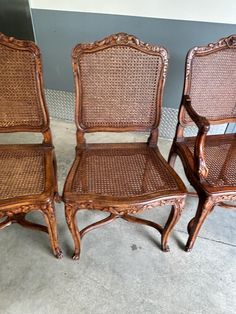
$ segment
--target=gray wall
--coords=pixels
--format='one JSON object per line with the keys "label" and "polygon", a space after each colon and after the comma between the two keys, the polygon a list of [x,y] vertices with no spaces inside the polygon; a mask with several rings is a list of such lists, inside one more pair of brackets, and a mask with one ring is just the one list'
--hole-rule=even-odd
{"label": "gray wall", "polygon": [[34,37],[31,17],[29,5],[28,0],[0,0],[0,31],[6,35],[15,37],[21,39],[34,40]]}
{"label": "gray wall", "polygon": [[144,41],[165,46],[168,50],[170,54],[169,70],[167,80],[163,105],[167,107],[178,108],[182,91],[185,57],[189,48],[198,45],[204,45],[236,32],[236,25],[171,20],[163,19],[112,15],[89,13],[67,12],[61,11],[32,9],[32,12],[37,42],[40,47],[43,54],[44,74],[46,88],[51,89],[69,91],[73,91],[74,86],[73,81],[70,56],[72,48],[77,42],[89,42],[100,39],[109,34],[119,32],[126,32],[135,35]]}

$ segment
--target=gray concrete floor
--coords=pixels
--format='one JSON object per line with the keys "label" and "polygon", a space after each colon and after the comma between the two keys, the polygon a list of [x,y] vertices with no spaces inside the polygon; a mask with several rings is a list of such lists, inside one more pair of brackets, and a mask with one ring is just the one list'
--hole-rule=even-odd
{"label": "gray concrete floor", "polygon": [[[95,313],[197,313],[236,313],[236,243],[235,212],[217,208],[207,220],[202,229],[192,252],[187,254],[183,249],[187,239],[186,226],[196,209],[197,199],[188,198],[184,212],[170,239],[171,252],[163,253],[160,249],[160,235],[149,227],[132,224],[119,220],[107,226],[90,233],[83,238],[82,254],[79,263],[71,259],[73,243],[64,219],[63,204],[56,205],[60,243],[64,253],[63,260],[56,260],[51,253],[48,239],[46,234],[21,228],[20,226],[14,225],[1,231],[0,242],[0,314]],[[60,191],[74,157],[75,131],[73,124],[52,120],[52,127],[58,162]],[[167,206],[151,210],[141,215],[164,224],[170,210]],[[137,134],[128,136],[105,135],[91,135],[89,141],[114,141],[141,140]],[[103,213],[83,211],[78,216],[79,226],[83,226],[104,216]],[[16,136],[4,135],[0,137],[1,142],[6,142],[38,140],[38,135],[24,136],[17,134]],[[168,155],[171,142],[166,140],[159,140],[159,144],[164,156]],[[186,183],[180,162],[174,167]],[[33,221],[42,222],[42,217],[37,213],[32,213],[31,217]]]}

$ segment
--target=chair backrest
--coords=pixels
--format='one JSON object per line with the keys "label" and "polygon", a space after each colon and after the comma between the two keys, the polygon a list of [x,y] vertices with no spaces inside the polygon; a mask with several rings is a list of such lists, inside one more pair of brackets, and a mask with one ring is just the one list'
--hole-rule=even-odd
{"label": "chair backrest", "polygon": [[168,64],[168,55],[166,50],[162,47],[149,45],[142,42],[134,36],[123,33],[118,33],[105,38],[103,40],[88,44],[79,44],[73,49],[72,60],[76,86],[76,122],[78,130],[82,132],[111,131],[121,132],[124,131],[137,131],[152,130],[158,127],[160,116],[160,109],[162,101],[163,90]]}
{"label": "chair backrest", "polygon": [[[213,124],[217,124],[236,121],[236,35],[232,35],[228,37],[220,39],[218,42],[206,46],[193,48],[188,52],[186,60],[184,95],[189,95],[191,99],[191,103],[196,112],[200,115],[205,117]],[[185,112],[180,116],[181,124],[185,125],[191,124],[191,119]]]}
{"label": "chair backrest", "polygon": [[46,132],[49,126],[49,118],[44,98],[40,52],[38,47],[33,42],[29,41],[18,40],[12,37],[8,37],[0,33],[0,132],[12,132],[21,131]]}

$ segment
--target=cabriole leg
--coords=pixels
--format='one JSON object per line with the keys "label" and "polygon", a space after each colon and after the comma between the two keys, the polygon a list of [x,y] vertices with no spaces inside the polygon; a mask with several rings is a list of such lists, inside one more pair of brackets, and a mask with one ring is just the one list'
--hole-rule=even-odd
{"label": "cabriole leg", "polygon": [[169,251],[168,240],[170,234],[172,230],[178,221],[181,215],[182,210],[184,206],[184,201],[180,201],[182,202],[177,202],[172,206],[170,214],[168,219],[165,225],[164,229],[162,233],[161,242],[161,247],[164,252],[168,252]]}
{"label": "cabriole leg", "polygon": [[76,207],[66,204],[65,207],[65,213],[67,224],[72,235],[72,237],[74,241],[75,249],[73,257],[74,260],[79,260],[80,256],[81,239],[79,231],[77,227],[76,214],[77,210]]}
{"label": "cabriole leg", "polygon": [[42,211],[44,215],[46,223],[47,223],[49,236],[50,238],[52,249],[55,256],[59,259],[63,257],[63,255],[58,243],[57,228],[57,226],[55,214],[55,209],[54,204],[50,203],[42,208]]}
{"label": "cabriole leg", "polygon": [[202,225],[209,214],[213,209],[214,207],[214,203],[208,198],[199,197],[199,202],[197,211],[195,217],[191,219],[188,225],[188,229],[189,237],[185,248],[187,252],[191,251],[195,242],[197,236],[199,232]]}

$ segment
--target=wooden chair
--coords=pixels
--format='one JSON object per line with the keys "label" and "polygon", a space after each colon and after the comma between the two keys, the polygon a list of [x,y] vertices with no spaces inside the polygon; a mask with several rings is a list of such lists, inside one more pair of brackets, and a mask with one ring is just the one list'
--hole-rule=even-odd
{"label": "wooden chair", "polygon": [[[221,39],[217,42],[204,47],[195,47],[189,51],[186,60],[185,82],[182,101],[179,113],[179,121],[177,126],[176,133],[170,153],[169,158],[169,164],[173,167],[177,154],[181,159],[188,179],[197,192],[199,199],[198,207],[195,217],[189,222],[188,227],[189,237],[186,246],[187,251],[191,250],[201,227],[206,218],[213,210],[215,205],[230,207],[232,206],[223,202],[236,200],[236,134],[208,135],[207,134],[211,125],[226,123],[231,122],[236,122],[236,34],[229,37]],[[184,136],[184,132],[185,128],[194,124],[198,127],[198,133],[196,137],[188,137]]]}
{"label": "wooden chair", "polygon": [[[167,52],[164,48],[143,43],[133,36],[123,33],[118,33],[91,44],[79,44],[73,49],[72,59],[76,88],[76,114],[77,138],[76,157],[65,183],[63,197],[65,204],[65,212],[68,226],[71,232],[75,246],[74,259],[79,259],[80,253],[80,242],[85,233],[119,218],[132,222],[148,225],[158,230],[161,234],[161,246],[163,251],[168,251],[167,239],[170,233],[180,216],[184,203],[186,192],[184,185],[178,176],[168,164],[161,155],[157,147],[158,129],[163,90],[168,63]],[[88,132],[99,132],[102,132],[150,131],[149,143],[86,144],[84,134]],[[164,228],[158,224],[131,215],[157,206],[172,205],[171,213]],[[81,209],[98,210],[108,212],[109,216],[102,220],[88,226],[79,232],[76,221],[76,212]]]}
{"label": "wooden chair", "polygon": [[[14,223],[17,223],[24,227],[35,229],[50,233],[49,234],[54,255],[58,258],[62,258],[62,253],[59,247],[57,237],[57,230],[54,205],[54,199],[58,197],[56,171],[56,162],[51,133],[49,126],[49,118],[44,97],[43,86],[41,62],[39,48],[32,42],[19,40],[0,34],[0,133],[21,132],[41,132],[43,135],[43,144],[28,144],[0,145],[0,230]],[[33,223],[25,219],[26,214],[37,209],[43,213],[48,227]]]}

